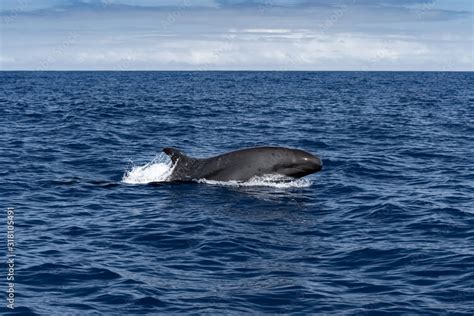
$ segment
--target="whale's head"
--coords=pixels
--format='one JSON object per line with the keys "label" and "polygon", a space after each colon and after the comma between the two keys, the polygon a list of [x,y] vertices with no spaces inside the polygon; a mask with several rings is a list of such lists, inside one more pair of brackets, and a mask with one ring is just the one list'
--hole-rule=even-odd
{"label": "whale's head", "polygon": [[323,165],[321,160],[319,157],[304,151],[296,149],[291,149],[286,152],[277,159],[281,160],[276,163],[276,171],[280,174],[291,177],[298,178],[317,172],[321,170]]}

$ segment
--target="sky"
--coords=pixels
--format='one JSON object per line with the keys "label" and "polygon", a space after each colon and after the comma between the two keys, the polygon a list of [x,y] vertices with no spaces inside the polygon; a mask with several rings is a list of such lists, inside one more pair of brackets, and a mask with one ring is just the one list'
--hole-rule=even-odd
{"label": "sky", "polygon": [[474,0],[197,0],[0,0],[0,70],[322,70],[465,71],[474,71]]}

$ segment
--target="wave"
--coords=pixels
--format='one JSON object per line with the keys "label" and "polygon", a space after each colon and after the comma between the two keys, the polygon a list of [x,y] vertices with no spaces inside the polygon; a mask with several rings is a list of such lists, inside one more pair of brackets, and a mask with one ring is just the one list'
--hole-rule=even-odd
{"label": "wave", "polygon": [[[164,153],[157,156],[150,162],[142,166],[133,166],[130,170],[126,171],[121,181],[128,184],[146,184],[160,182],[167,182],[175,167],[175,163],[174,165]],[[271,175],[258,176],[254,177],[249,180],[244,182],[234,181],[219,181],[203,179],[196,180],[196,182],[210,185],[240,187],[257,187],[262,186],[280,188],[300,188],[312,186],[312,181],[305,179],[294,179],[279,175],[269,174]]]}

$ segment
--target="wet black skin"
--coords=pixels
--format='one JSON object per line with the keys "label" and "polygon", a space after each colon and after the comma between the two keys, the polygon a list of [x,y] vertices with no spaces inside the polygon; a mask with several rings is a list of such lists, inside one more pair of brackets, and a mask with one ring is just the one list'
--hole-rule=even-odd
{"label": "wet black skin", "polygon": [[169,181],[185,182],[199,179],[203,179],[219,181],[247,181],[253,177],[274,174],[294,178],[299,178],[322,170],[322,162],[320,158],[316,156],[301,150],[278,147],[257,147],[238,150],[206,159],[191,158],[174,148],[165,148],[163,150],[171,159],[176,165]]}

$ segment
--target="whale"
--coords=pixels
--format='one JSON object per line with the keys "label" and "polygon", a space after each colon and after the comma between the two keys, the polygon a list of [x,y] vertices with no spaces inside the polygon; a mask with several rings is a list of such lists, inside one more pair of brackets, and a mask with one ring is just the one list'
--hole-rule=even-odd
{"label": "whale", "polygon": [[171,147],[167,147],[162,150],[171,160],[173,164],[172,172],[167,180],[171,182],[190,182],[200,180],[229,181],[245,182],[255,177],[270,175],[282,176],[284,178],[300,178],[319,171],[322,169],[322,160],[317,156],[302,150],[282,147],[262,147],[246,148],[226,153],[208,158],[194,158],[188,156],[178,149]]}

